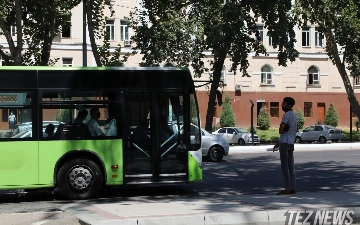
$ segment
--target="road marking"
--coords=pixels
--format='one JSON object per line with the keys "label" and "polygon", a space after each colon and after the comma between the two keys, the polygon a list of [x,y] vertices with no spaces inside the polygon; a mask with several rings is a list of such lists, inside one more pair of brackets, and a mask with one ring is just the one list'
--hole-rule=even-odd
{"label": "road marking", "polygon": [[41,225],[46,223],[52,220],[44,220],[46,221],[42,221],[31,224],[34,225]]}

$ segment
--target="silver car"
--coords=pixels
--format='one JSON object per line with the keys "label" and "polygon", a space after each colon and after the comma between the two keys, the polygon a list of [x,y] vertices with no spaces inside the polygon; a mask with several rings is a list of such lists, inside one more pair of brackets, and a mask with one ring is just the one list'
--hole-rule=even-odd
{"label": "silver car", "polygon": [[306,141],[310,143],[313,142],[317,141],[321,143],[326,143],[327,141],[338,142],[343,137],[342,132],[343,131],[339,129],[329,125],[312,125],[314,126],[309,126],[304,129],[303,131],[299,132],[297,132],[295,142],[297,143],[301,143],[302,141]]}
{"label": "silver car", "polygon": [[218,162],[222,160],[223,156],[227,156],[229,153],[229,145],[226,141],[225,139],[220,136],[212,134],[202,129],[201,131],[202,133],[202,152],[203,156],[206,156],[209,160],[214,162]]}
{"label": "silver car", "polygon": [[[232,144],[240,144],[238,145],[252,144],[252,137],[250,132],[242,128],[234,127],[224,127],[219,129],[212,133],[221,136],[231,145]],[[258,144],[260,143],[260,139],[257,134],[254,133],[254,137],[253,135],[254,140],[254,144]]]}

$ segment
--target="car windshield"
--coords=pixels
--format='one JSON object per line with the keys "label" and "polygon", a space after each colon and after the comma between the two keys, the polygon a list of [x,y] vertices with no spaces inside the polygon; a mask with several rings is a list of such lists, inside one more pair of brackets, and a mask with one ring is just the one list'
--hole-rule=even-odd
{"label": "car windshield", "polygon": [[249,133],[249,131],[242,128],[235,128],[238,132],[243,133]]}

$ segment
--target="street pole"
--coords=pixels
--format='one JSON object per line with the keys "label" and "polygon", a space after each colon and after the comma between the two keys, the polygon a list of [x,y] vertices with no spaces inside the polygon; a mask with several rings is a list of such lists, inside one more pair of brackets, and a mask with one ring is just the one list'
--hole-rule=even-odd
{"label": "street pole", "polygon": [[253,112],[254,104],[252,100],[250,98],[250,103],[252,104],[251,109],[251,131],[252,145],[254,145],[254,135],[253,120]]}
{"label": "street pole", "polygon": [[83,0],[83,45],[82,49],[83,53],[83,66],[86,67],[87,65],[87,51],[86,34],[86,0]]}

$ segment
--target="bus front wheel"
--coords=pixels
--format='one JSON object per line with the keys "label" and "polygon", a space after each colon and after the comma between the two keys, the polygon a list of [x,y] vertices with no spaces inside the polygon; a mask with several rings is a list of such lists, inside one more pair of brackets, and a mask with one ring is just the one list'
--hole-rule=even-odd
{"label": "bus front wheel", "polygon": [[103,180],[103,175],[99,167],[96,163],[91,160],[84,158],[75,158],[65,163],[59,170],[57,176],[57,184],[62,193],[66,198],[71,199],[88,199],[94,197],[100,190],[102,186]]}

